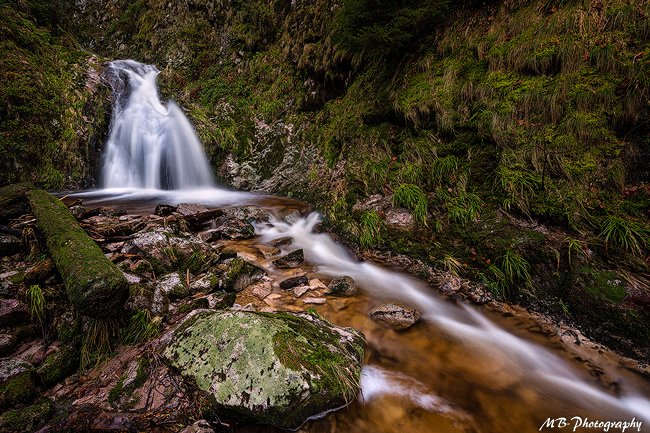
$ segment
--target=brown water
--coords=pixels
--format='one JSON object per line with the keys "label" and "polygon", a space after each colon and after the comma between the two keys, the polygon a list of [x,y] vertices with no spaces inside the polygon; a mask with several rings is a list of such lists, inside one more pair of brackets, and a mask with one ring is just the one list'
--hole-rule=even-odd
{"label": "brown water", "polygon": [[[297,270],[281,271],[271,268],[267,245],[259,238],[252,240],[228,243],[246,259],[255,261],[266,269],[274,281],[274,292],[278,298],[271,303],[273,309],[293,311],[311,308],[335,324],[353,327],[363,332],[367,339],[366,367],[362,381],[366,394],[347,407],[306,424],[299,431],[314,433],[335,433],[362,432],[366,433],[455,432],[537,432],[547,418],[580,417],[592,420],[630,420],[641,415],[627,411],[633,404],[615,399],[617,392],[634,393],[643,399],[650,396],[649,375],[642,376],[625,368],[606,352],[584,350],[579,355],[560,343],[560,339],[540,330],[540,326],[532,317],[524,314],[512,316],[485,309],[480,311],[500,328],[527,341],[536,343],[540,354],[549,352],[555,354],[551,359],[563,369],[572,370],[571,384],[556,384],[531,373],[529,366],[518,362],[516,342],[511,351],[495,348],[497,341],[486,340],[482,346],[481,342],[460,338],[459,334],[430,320],[422,320],[408,330],[398,332],[382,327],[368,318],[367,311],[382,299],[369,287],[354,298],[328,298],[325,305],[306,305],[302,300],[306,296],[323,294],[317,291],[299,299],[277,287],[277,282],[291,275],[304,273],[327,283],[332,275],[320,273],[317,262]],[[285,199],[258,197],[258,204],[279,212],[287,208],[305,210],[305,205]],[[238,304],[245,305],[251,303],[259,309],[270,308],[269,304],[255,297],[246,289],[238,295]],[[122,202],[118,206],[133,212],[142,213],[152,211],[152,201]],[[280,430],[264,426],[247,426],[236,431],[243,432],[274,432]],[[442,297],[431,287],[427,296]],[[639,431],[649,431],[649,418]],[[103,202],[102,206],[115,207],[115,202]],[[578,429],[574,431],[603,431],[599,429]],[[573,431],[571,424],[560,431]]]}

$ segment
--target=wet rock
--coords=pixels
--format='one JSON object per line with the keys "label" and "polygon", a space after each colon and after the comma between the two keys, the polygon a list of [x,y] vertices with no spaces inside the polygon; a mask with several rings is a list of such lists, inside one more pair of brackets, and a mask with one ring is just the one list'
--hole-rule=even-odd
{"label": "wet rock", "polygon": [[208,299],[204,297],[200,298],[191,298],[184,300],[178,308],[178,312],[185,314],[195,310],[201,309],[205,309],[209,308],[210,303]]}
{"label": "wet rock", "polygon": [[327,286],[320,280],[316,278],[314,278],[309,281],[309,286],[316,289],[327,289]]}
{"label": "wet rock", "polygon": [[310,290],[310,287],[308,286],[301,286],[293,288],[293,292],[294,296],[298,298],[300,297]]}
{"label": "wet rock", "polygon": [[184,428],[178,433],[215,433],[208,422],[205,420],[199,420],[191,425]]}
{"label": "wet rock", "polygon": [[176,211],[176,207],[171,205],[170,205],[160,204],[162,205],[157,205],[154,211],[154,215],[165,217],[172,215]]}
{"label": "wet rock", "polygon": [[219,261],[223,261],[231,259],[238,257],[238,251],[235,249],[231,247],[224,247],[219,253]]}
{"label": "wet rock", "polygon": [[9,256],[13,255],[21,251],[21,240],[17,237],[11,235],[5,234],[0,234],[0,257]]}
{"label": "wet rock", "polygon": [[204,206],[200,204],[192,203],[180,203],[176,208],[176,212],[184,216],[190,216],[202,213],[208,212],[208,209]]}
{"label": "wet rock", "polygon": [[401,208],[390,208],[385,214],[385,221],[387,226],[395,229],[402,230],[411,230],[414,226],[414,219],[411,213],[407,209]]}
{"label": "wet rock", "polygon": [[261,268],[240,258],[235,258],[228,264],[228,268],[221,278],[219,288],[227,292],[239,292],[254,283],[262,279],[267,273]]}
{"label": "wet rock", "polygon": [[279,285],[282,290],[289,290],[295,287],[300,286],[305,286],[309,284],[309,278],[305,275],[301,275],[303,276],[298,276],[289,278],[282,281]]}
{"label": "wet rock", "polygon": [[234,305],[236,298],[236,294],[221,291],[210,294],[204,298],[208,300],[208,308],[213,309],[226,309],[231,307]]}
{"label": "wet rock", "polygon": [[277,268],[292,268],[299,267],[304,261],[304,254],[302,249],[298,249],[289,253],[284,256],[277,259],[273,261],[273,265]]}
{"label": "wet rock", "polygon": [[294,241],[295,240],[291,237],[282,237],[271,242],[272,246],[277,248],[283,246],[289,245],[293,243]]}
{"label": "wet rock", "polygon": [[29,322],[30,318],[30,314],[28,306],[21,301],[14,299],[0,299],[0,328],[12,326]]}
{"label": "wet rock", "polygon": [[270,221],[271,217],[271,213],[267,210],[256,206],[242,206],[244,207],[239,207],[227,209],[224,210],[224,214],[228,216],[249,221],[257,223],[266,222]]}
{"label": "wet rock", "polygon": [[145,310],[149,312],[152,317],[163,317],[169,312],[169,297],[163,289],[157,285],[143,284],[134,284],[130,286],[130,295],[126,305],[129,310],[136,313],[139,310]]}
{"label": "wet rock", "polygon": [[205,240],[208,242],[214,242],[221,239],[240,240],[245,239],[249,239],[255,236],[255,230],[252,224],[245,220],[233,217],[226,217],[216,220],[216,228],[207,233]]}
{"label": "wet rock", "polygon": [[265,299],[268,295],[272,293],[272,286],[271,279],[265,276],[262,280],[256,283],[252,287],[251,294],[259,299]]}
{"label": "wet rock", "polygon": [[54,413],[52,402],[49,400],[44,400],[27,407],[6,412],[0,416],[0,431],[4,432],[19,433],[31,431],[35,431],[47,421]]}
{"label": "wet rock", "polygon": [[321,305],[326,303],[327,299],[326,298],[318,297],[307,297],[302,300],[304,304],[310,304]]}
{"label": "wet rock", "polygon": [[36,372],[41,382],[45,387],[49,387],[61,381],[79,369],[79,357],[80,351],[72,345],[67,345],[54,350],[48,354],[43,362]]}
{"label": "wet rock", "polygon": [[356,295],[358,290],[355,281],[351,277],[347,276],[339,277],[332,280],[328,286],[327,285],[328,290],[327,295],[347,297]]}
{"label": "wet rock", "polygon": [[35,392],[35,386],[33,380],[33,369],[32,365],[25,361],[14,358],[0,359],[0,408],[2,408],[24,402],[30,399]]}
{"label": "wet rock", "polygon": [[199,311],[182,323],[163,352],[164,359],[187,380],[208,396],[218,413],[244,415],[256,421],[284,428],[297,428],[310,417],[338,407],[353,400],[357,394],[365,343],[362,334],[350,328],[341,328],[307,314],[275,313],[259,313],[240,311],[207,312]]}
{"label": "wet rock", "polygon": [[420,319],[420,313],[416,310],[412,308],[395,301],[387,301],[372,308],[369,313],[369,317],[376,322],[384,326],[397,330],[403,330],[408,328]]}
{"label": "wet rock", "polygon": [[17,340],[15,336],[7,333],[2,332],[4,333],[0,333],[0,357],[5,356],[11,353],[16,346]]}
{"label": "wet rock", "polygon": [[175,270],[188,269],[192,272],[202,270],[216,260],[216,255],[210,246],[191,234],[182,232],[178,233],[169,228],[156,228],[150,231],[139,233],[136,238],[129,240],[123,247],[121,252],[127,254],[137,254],[144,257],[156,273]]}
{"label": "wet rock", "polygon": [[185,286],[179,274],[177,272],[171,273],[161,277],[157,284],[158,287],[167,295],[170,300],[182,299],[190,295],[189,290]]}
{"label": "wet rock", "polygon": [[55,274],[55,268],[54,263],[50,257],[38,262],[30,269],[25,273],[25,285],[28,286],[35,284],[40,284],[46,281]]}

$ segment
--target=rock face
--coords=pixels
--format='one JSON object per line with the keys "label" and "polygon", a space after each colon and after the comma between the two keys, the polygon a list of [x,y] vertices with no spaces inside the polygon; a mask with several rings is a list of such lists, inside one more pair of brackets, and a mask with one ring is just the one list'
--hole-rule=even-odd
{"label": "rock face", "polygon": [[368,316],[373,320],[387,327],[397,330],[403,330],[408,328],[420,319],[420,313],[416,310],[412,308],[395,301],[387,301],[372,308]]}
{"label": "rock face", "polygon": [[216,405],[215,410],[249,417],[259,422],[294,429],[303,424],[308,418],[349,403],[357,394],[365,343],[364,336],[354,329],[338,327],[308,314],[274,313],[259,313],[243,311],[199,311],[179,326],[163,354],[166,361],[184,377],[210,396]]}
{"label": "rock face", "polygon": [[334,296],[342,296],[344,297],[357,295],[356,294],[358,290],[355,282],[350,276],[344,276],[333,279],[328,286],[328,294]]}

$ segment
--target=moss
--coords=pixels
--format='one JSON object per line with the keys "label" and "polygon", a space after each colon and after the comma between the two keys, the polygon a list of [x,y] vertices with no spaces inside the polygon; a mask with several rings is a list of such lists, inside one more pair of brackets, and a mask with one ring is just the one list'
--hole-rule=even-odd
{"label": "moss", "polygon": [[626,294],[625,286],[621,278],[614,271],[606,271],[583,267],[578,270],[578,272],[584,280],[585,287],[589,293],[598,298],[602,298],[614,303],[619,303],[625,298]]}
{"label": "moss", "polygon": [[80,352],[78,348],[73,346],[64,346],[59,350],[54,352],[47,356],[43,363],[37,370],[37,374],[42,384],[47,387],[54,385],[64,379],[79,368]]}
{"label": "moss", "polygon": [[114,387],[109,392],[107,398],[109,403],[114,407],[120,410],[131,410],[139,401],[139,397],[133,395],[135,391],[143,386],[149,377],[149,361],[144,359],[139,361],[133,379],[129,381],[126,375],[121,376]]}
{"label": "moss", "polygon": [[21,371],[10,378],[0,385],[0,407],[8,406],[26,402],[34,395],[36,391],[33,380],[33,370],[30,365],[28,368],[21,367]]}
{"label": "moss", "polygon": [[122,272],[111,262],[106,257],[97,245],[85,232],[62,202],[44,191],[29,192],[30,203],[40,229],[46,237],[48,248],[65,285],[68,297],[75,307],[85,315],[97,317],[112,315],[122,306],[128,295],[128,284]]}
{"label": "moss", "polygon": [[0,429],[4,432],[16,432],[35,431],[51,417],[54,412],[51,400],[44,400],[33,405],[20,409],[8,411],[0,416]]}
{"label": "moss", "polygon": [[237,257],[230,262],[228,268],[221,278],[221,282],[220,289],[229,292],[236,292],[240,291],[249,285],[260,279],[265,274],[264,270],[242,259]]}

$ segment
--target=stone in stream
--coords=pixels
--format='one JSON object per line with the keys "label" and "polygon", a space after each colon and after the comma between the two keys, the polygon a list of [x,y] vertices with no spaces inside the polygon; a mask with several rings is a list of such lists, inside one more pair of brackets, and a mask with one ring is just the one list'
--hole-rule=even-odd
{"label": "stone in stream", "polygon": [[328,295],[337,296],[347,297],[356,295],[358,290],[355,281],[351,277],[347,276],[341,276],[343,277],[338,277],[332,280],[328,286]]}
{"label": "stone in stream", "polygon": [[320,305],[324,304],[327,302],[327,298],[317,297],[307,297],[303,299],[303,303],[307,304],[311,304]]}
{"label": "stone in stream", "polygon": [[208,212],[208,209],[204,206],[200,204],[192,203],[181,203],[176,207],[175,211],[180,214],[184,216],[189,216],[198,214]]}
{"label": "stone in stream", "polygon": [[277,247],[289,245],[293,243],[294,241],[292,237],[283,237],[272,241],[271,244],[272,246],[277,248]]}
{"label": "stone in stream", "polygon": [[309,284],[309,278],[305,275],[301,275],[303,276],[298,276],[289,278],[282,281],[279,285],[282,290],[288,290],[298,286],[305,286]]}
{"label": "stone in stream", "polygon": [[266,271],[263,269],[238,257],[231,260],[228,266],[228,268],[221,277],[219,284],[219,289],[228,292],[239,292],[254,283],[260,280],[266,275]]}
{"label": "stone in stream", "polygon": [[221,239],[240,240],[249,239],[255,236],[255,229],[251,223],[244,219],[232,217],[223,217],[216,220],[216,228],[207,233],[205,237],[205,242],[214,242]]}
{"label": "stone in stream", "polygon": [[25,402],[30,399],[35,392],[35,387],[33,379],[33,366],[28,362],[15,358],[5,358],[0,360],[0,409],[10,406]]}
{"label": "stone in stream", "polygon": [[260,313],[241,311],[197,311],[180,324],[162,354],[167,363],[208,397],[217,413],[248,417],[258,422],[295,430],[311,417],[342,406],[354,400],[357,395],[365,344],[364,336],[354,329],[338,327],[312,315],[301,313]]}
{"label": "stone in stream", "polygon": [[157,205],[154,211],[154,215],[160,216],[164,217],[172,215],[176,210],[176,206],[167,205],[163,204],[159,204],[161,205]]}
{"label": "stone in stream", "polygon": [[291,252],[273,261],[273,265],[277,268],[294,268],[300,266],[304,261],[304,254],[302,249],[298,249]]}
{"label": "stone in stream", "polygon": [[69,300],[81,314],[93,317],[104,317],[114,315],[125,302],[128,295],[128,282],[122,273],[104,254],[98,246],[79,225],[67,208],[60,200],[44,191],[36,189],[28,194],[30,204],[40,230],[45,235],[47,246],[64,283]]}
{"label": "stone in stream", "polygon": [[374,321],[384,326],[397,330],[403,330],[408,328],[420,319],[420,313],[416,310],[412,308],[395,301],[387,301],[372,308],[369,313],[369,317]]}

